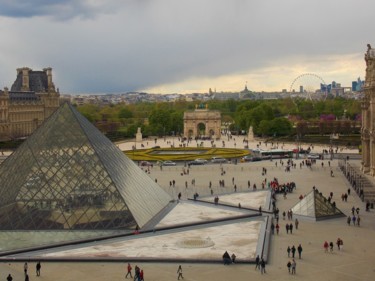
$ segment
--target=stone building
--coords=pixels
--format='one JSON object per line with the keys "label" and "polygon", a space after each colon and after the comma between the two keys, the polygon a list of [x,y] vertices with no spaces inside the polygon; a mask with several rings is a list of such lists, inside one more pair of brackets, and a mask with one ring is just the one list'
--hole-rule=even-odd
{"label": "stone building", "polygon": [[55,86],[52,80],[52,68],[46,68],[41,71],[34,71],[27,67],[17,68],[17,77],[10,90],[6,86],[0,93],[0,141],[7,141],[27,137],[46,119],[59,107],[59,91],[55,89]]}
{"label": "stone building", "polygon": [[184,137],[191,138],[221,138],[221,113],[216,110],[209,110],[208,107],[201,104],[202,105],[197,105],[195,111],[189,112],[184,112],[184,116],[183,120],[184,124]]}
{"label": "stone building", "polygon": [[366,67],[366,72],[365,85],[363,89],[364,93],[364,97],[361,104],[362,108],[362,126],[361,130],[362,146],[362,170],[364,173],[368,173],[375,177],[375,49],[370,48],[372,47],[368,43],[368,49],[365,55]]}

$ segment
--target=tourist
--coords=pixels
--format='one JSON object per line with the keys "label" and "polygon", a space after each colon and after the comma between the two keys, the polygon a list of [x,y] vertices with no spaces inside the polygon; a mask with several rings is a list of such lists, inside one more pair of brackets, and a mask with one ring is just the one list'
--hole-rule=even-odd
{"label": "tourist", "polygon": [[36,275],[39,276],[40,276],[41,264],[39,261],[36,265]]}
{"label": "tourist", "polygon": [[347,222],[348,226],[350,226],[351,221],[351,217],[349,216],[348,215]]}
{"label": "tourist", "polygon": [[340,252],[341,248],[341,241],[340,236],[338,239],[337,237],[336,246],[337,244],[337,248]]}
{"label": "tourist", "polygon": [[258,254],[255,260],[255,265],[256,263],[255,269],[260,269],[260,259]]}
{"label": "tourist", "polygon": [[27,275],[28,267],[28,265],[26,261],[24,264],[24,271],[25,277]]}
{"label": "tourist", "polygon": [[299,255],[299,259],[301,259],[301,255],[303,250],[301,245],[300,243],[297,249]]}
{"label": "tourist", "polygon": [[333,253],[333,246],[334,246],[333,242],[330,242],[329,244],[330,252]]}
{"label": "tourist", "polygon": [[236,255],[233,253],[231,256],[232,263],[234,264],[236,259]]}
{"label": "tourist", "polygon": [[266,268],[266,265],[264,260],[262,257],[260,264],[261,270],[261,274],[266,273],[265,266]]}
{"label": "tourist", "polygon": [[289,224],[286,224],[285,228],[286,226],[286,231],[288,235],[289,232]]}
{"label": "tourist", "polygon": [[289,228],[291,235],[293,230],[293,225],[294,224],[290,223]]}
{"label": "tourist", "polygon": [[140,281],[144,281],[144,273],[143,269],[142,269],[139,274],[139,276],[138,280]]}
{"label": "tourist", "polygon": [[296,250],[295,246],[293,245],[291,249],[292,255],[293,260],[295,258],[295,254]]}
{"label": "tourist", "polygon": [[295,220],[295,228],[297,231],[299,223],[299,222],[297,218]]}
{"label": "tourist", "polygon": [[279,233],[279,231],[280,227],[278,223],[276,225],[276,230],[277,236]]}
{"label": "tourist", "polygon": [[325,251],[326,254],[328,251],[328,249],[329,245],[327,241],[325,241],[323,246]]}
{"label": "tourist", "polygon": [[291,262],[289,260],[287,264],[288,272],[290,273],[291,266]]}
{"label": "tourist", "polygon": [[178,276],[178,280],[180,280],[180,278],[184,279],[184,278],[182,274],[182,267],[180,264],[177,271]]}
{"label": "tourist", "polygon": [[10,273],[7,277],[7,281],[12,281],[13,279],[13,278]]}
{"label": "tourist", "polygon": [[288,259],[290,256],[291,249],[289,245],[287,248]]}
{"label": "tourist", "polygon": [[296,263],[294,259],[292,261],[292,266],[291,264],[292,270],[292,272],[290,273],[295,274],[296,274]]}
{"label": "tourist", "polygon": [[127,268],[127,273],[125,277],[126,278],[128,278],[128,275],[130,275],[130,278],[133,278],[132,273],[131,274],[132,267],[130,263],[128,263]]}
{"label": "tourist", "polygon": [[224,265],[229,265],[231,262],[231,257],[230,257],[228,252],[226,250],[225,253],[223,255],[223,259]]}
{"label": "tourist", "polygon": [[135,269],[134,276],[134,280],[135,280],[139,279],[140,271],[140,269],[136,264]]}

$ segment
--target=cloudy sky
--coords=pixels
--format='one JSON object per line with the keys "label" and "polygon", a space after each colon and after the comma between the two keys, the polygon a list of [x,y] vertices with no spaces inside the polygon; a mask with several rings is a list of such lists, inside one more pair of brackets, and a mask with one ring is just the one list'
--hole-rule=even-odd
{"label": "cloudy sky", "polygon": [[[251,91],[278,91],[289,89],[294,79],[304,73],[314,73],[328,83],[334,80],[345,86],[351,86],[351,81],[365,76],[365,63],[363,58],[367,43],[375,44],[373,22],[375,6],[375,0],[31,0],[0,0],[0,87],[11,86],[16,76],[16,68],[26,66],[36,71],[48,66],[53,68],[53,80],[62,93],[116,93],[130,91],[146,91],[156,93],[176,93],[207,92],[209,88],[219,91],[238,91],[243,89],[246,82]],[[306,83],[319,83],[313,78],[306,78]]]}

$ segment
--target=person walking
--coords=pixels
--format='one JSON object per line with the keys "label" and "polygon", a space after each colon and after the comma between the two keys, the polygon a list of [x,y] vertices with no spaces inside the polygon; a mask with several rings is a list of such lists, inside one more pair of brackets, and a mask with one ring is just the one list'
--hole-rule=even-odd
{"label": "person walking", "polygon": [[296,274],[296,263],[294,259],[292,261],[291,267],[292,269],[291,274]]}
{"label": "person walking", "polygon": [[27,275],[28,267],[28,265],[26,261],[24,264],[24,271],[25,277]]}
{"label": "person walking", "polygon": [[348,226],[350,226],[351,220],[350,214],[347,218],[347,222]]}
{"label": "person walking", "polygon": [[36,276],[40,276],[41,264],[39,261],[36,265]]}
{"label": "person walking", "polygon": [[329,244],[330,252],[333,253],[333,249],[334,245],[333,242],[330,242]]}
{"label": "person walking", "polygon": [[29,281],[29,277],[27,273],[25,276],[25,281]]}
{"label": "person walking", "polygon": [[328,249],[329,245],[327,241],[325,241],[323,246],[325,251],[326,254],[328,251]]}
{"label": "person walking", "polygon": [[293,230],[293,225],[294,224],[290,223],[289,228],[291,235]]}
{"label": "person walking", "polygon": [[264,259],[262,258],[260,263],[261,269],[261,274],[266,273],[265,266],[266,268],[266,265]]}
{"label": "person walking", "polygon": [[288,261],[287,266],[289,274],[291,273],[291,263],[292,262]]}
{"label": "person walking", "polygon": [[299,244],[299,247],[298,245],[297,250],[299,255],[299,259],[301,259],[302,249],[303,251],[301,244]]}
{"label": "person walking", "polygon": [[12,281],[13,279],[13,278],[10,273],[7,277],[7,281]]}
{"label": "person walking", "polygon": [[288,259],[290,256],[291,249],[289,245],[287,249]]}
{"label": "person walking", "polygon": [[139,279],[137,280],[141,281],[144,281],[144,273],[143,269],[141,269],[139,275]]}
{"label": "person walking", "polygon": [[280,227],[278,223],[276,225],[276,230],[277,236],[279,233],[279,231]]}
{"label": "person walking", "polygon": [[298,228],[299,222],[297,218],[295,220],[295,229],[298,230]]}
{"label": "person walking", "polygon": [[295,246],[293,245],[291,249],[292,255],[293,260],[295,258],[295,254],[296,250]]}
{"label": "person walking", "polygon": [[139,280],[140,270],[140,269],[137,265],[135,266],[134,279],[135,281],[138,280]]}
{"label": "person walking", "polygon": [[132,273],[131,274],[132,267],[130,263],[128,263],[127,268],[127,273],[125,277],[126,278],[128,278],[128,275],[130,275],[130,278],[133,278]]}
{"label": "person walking", "polygon": [[256,263],[255,269],[260,269],[260,259],[258,254],[255,260],[255,265]]}
{"label": "person walking", "polygon": [[287,225],[285,226],[287,234],[289,233],[289,224],[285,224]]}
{"label": "person walking", "polygon": [[182,267],[180,264],[177,271],[178,277],[177,279],[180,280],[180,278],[184,279],[184,278],[182,274]]}
{"label": "person walking", "polygon": [[342,250],[340,248],[341,244],[341,240],[342,239],[338,238],[336,244],[338,248],[338,250]]}

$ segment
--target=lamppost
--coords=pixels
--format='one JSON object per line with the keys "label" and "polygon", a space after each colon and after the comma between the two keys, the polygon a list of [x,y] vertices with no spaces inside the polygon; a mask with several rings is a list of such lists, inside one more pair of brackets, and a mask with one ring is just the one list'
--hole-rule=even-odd
{"label": "lamppost", "polygon": [[297,132],[296,139],[296,143],[297,147],[296,152],[296,159],[299,159],[300,143],[300,136]]}

